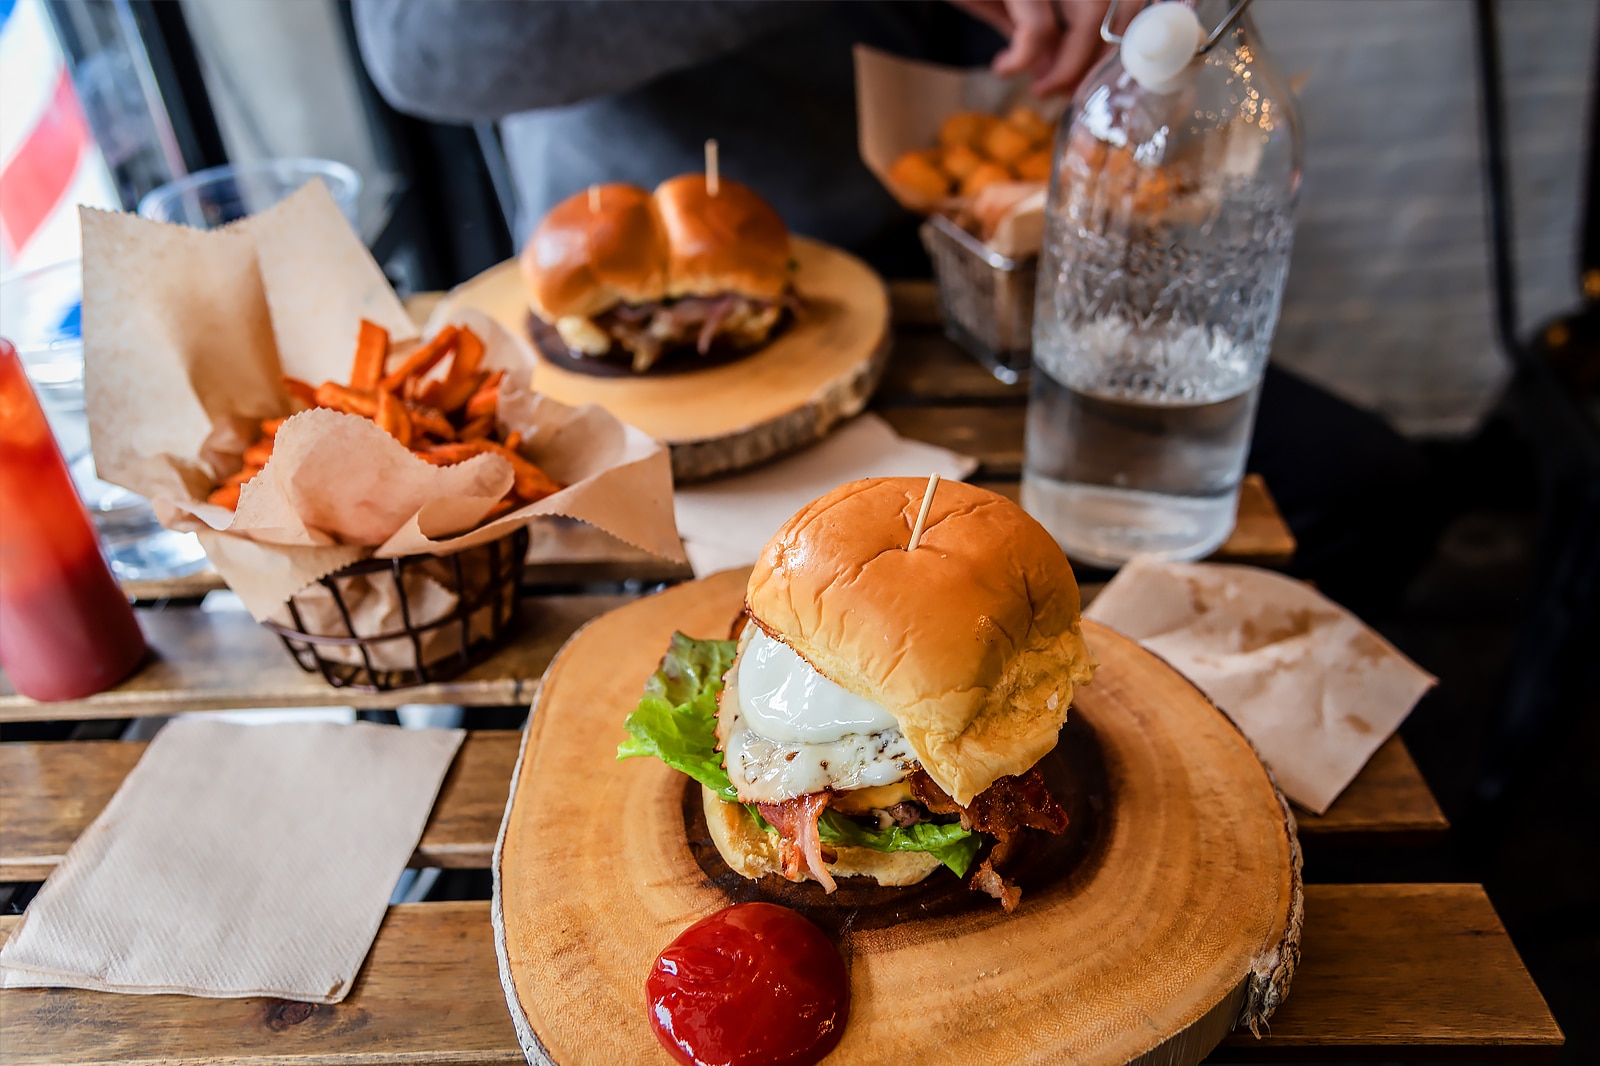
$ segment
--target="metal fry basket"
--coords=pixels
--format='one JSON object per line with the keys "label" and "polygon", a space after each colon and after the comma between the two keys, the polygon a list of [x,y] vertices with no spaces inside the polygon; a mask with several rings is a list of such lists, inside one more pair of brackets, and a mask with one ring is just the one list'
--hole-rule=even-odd
{"label": "metal fry basket", "polygon": [[947,335],[981,362],[998,379],[1009,384],[1017,382],[1030,365],[1037,255],[1017,260],[998,254],[946,217],[934,215],[920,226],[920,236],[934,267]]}
{"label": "metal fry basket", "polygon": [[504,537],[451,555],[414,555],[389,559],[369,558],[335,571],[295,594],[273,618],[261,623],[277,634],[302,670],[319,673],[330,686],[365,691],[384,691],[447,680],[481,660],[502,643],[514,626],[521,577],[530,539],[526,525]]}

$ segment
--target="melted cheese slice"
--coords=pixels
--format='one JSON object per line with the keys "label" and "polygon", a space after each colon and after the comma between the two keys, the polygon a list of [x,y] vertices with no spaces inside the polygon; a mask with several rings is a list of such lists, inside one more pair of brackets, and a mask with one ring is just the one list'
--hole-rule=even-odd
{"label": "melted cheese slice", "polygon": [[718,734],[730,779],[744,802],[777,802],[829,788],[840,791],[890,785],[902,780],[918,763],[894,718],[883,707],[846,691],[816,671],[792,650],[751,624],[746,630],[737,659],[725,677],[718,720]]}

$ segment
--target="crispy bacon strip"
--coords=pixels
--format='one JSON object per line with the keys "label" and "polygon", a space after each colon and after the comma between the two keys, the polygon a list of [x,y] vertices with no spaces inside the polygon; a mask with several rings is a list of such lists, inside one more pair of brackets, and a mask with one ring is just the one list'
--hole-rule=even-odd
{"label": "crispy bacon strip", "polygon": [[780,857],[784,864],[784,876],[792,881],[802,881],[807,871],[830,894],[838,887],[826,866],[817,822],[832,796],[825,791],[804,795],[774,804],[758,804],[761,816],[778,830],[780,841]]}
{"label": "crispy bacon strip", "polygon": [[1032,828],[1058,835],[1065,830],[1068,820],[1065,812],[1056,801],[1036,767],[1021,775],[1002,777],[976,796],[966,808],[961,807],[920,768],[908,778],[913,794],[931,812],[937,814],[960,814],[962,827],[992,835],[997,841],[988,855],[969,879],[969,887],[995,897],[1008,914],[1020,903],[1021,889],[1000,873],[1014,852],[1022,829]]}
{"label": "crispy bacon strip", "polygon": [[973,890],[985,892],[999,901],[1005,913],[1012,913],[1020,903],[1021,889],[1014,883],[1001,876],[993,867],[993,856],[985,859],[971,876],[969,884]]}

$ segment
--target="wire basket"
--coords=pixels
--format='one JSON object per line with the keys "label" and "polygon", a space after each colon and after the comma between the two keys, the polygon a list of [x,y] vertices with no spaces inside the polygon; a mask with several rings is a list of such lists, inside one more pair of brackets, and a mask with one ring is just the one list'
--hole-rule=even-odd
{"label": "wire basket", "polygon": [[383,691],[448,680],[482,659],[502,643],[515,626],[521,577],[530,539],[526,525],[503,538],[446,556],[424,554],[388,559],[368,558],[329,574],[291,597],[280,611],[262,624],[277,634],[302,670],[319,673],[330,686],[363,691]]}
{"label": "wire basket", "polygon": [[1019,381],[1031,363],[1034,292],[1037,274],[1037,255],[1015,260],[996,253],[946,217],[934,215],[920,227],[920,236],[934,266],[947,335],[984,365],[998,379],[1009,384]]}

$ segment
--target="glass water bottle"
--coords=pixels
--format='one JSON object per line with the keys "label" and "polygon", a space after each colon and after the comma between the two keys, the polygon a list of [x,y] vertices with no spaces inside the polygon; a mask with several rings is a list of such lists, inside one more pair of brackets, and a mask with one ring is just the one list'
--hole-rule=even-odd
{"label": "glass water bottle", "polygon": [[1231,532],[1262,377],[1287,273],[1300,173],[1300,126],[1288,84],[1266,55],[1241,2],[1168,0],[1143,9],[1120,40],[1120,51],[1080,88],[1058,131],[1038,282],[1022,501],[1076,560],[1113,567],[1142,552],[1182,560],[1210,554]]}

